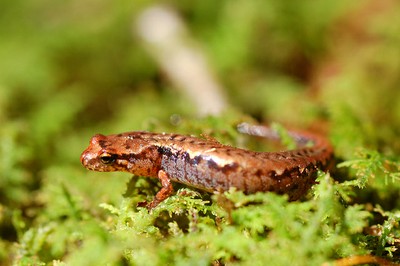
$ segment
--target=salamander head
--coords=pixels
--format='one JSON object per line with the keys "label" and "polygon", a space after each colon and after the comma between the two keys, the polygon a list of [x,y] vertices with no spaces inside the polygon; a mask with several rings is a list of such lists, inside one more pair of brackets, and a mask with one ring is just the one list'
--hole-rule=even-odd
{"label": "salamander head", "polygon": [[158,158],[157,148],[147,139],[142,136],[147,133],[139,132],[131,132],[122,134],[105,136],[100,134],[93,136],[88,147],[82,154],[80,158],[81,162],[85,168],[96,171],[105,172],[118,171],[129,172],[135,174],[148,176],[153,174],[153,171]]}

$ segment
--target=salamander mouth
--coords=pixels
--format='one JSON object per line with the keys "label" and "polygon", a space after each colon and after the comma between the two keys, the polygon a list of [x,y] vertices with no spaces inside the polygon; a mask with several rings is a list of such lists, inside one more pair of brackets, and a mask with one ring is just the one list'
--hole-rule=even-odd
{"label": "salamander mouth", "polygon": [[113,170],[109,170],[102,167],[96,167],[96,165],[91,164],[87,164],[85,165],[84,163],[85,168],[92,171],[103,172],[109,172]]}
{"label": "salamander mouth", "polygon": [[80,157],[81,164],[85,166],[86,168],[86,160],[85,156],[86,158],[85,153],[84,151]]}

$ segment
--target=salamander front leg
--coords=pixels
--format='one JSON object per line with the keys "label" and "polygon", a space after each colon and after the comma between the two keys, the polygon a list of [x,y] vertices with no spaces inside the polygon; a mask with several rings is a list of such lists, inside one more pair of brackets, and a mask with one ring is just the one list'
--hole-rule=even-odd
{"label": "salamander front leg", "polygon": [[160,203],[166,199],[173,194],[173,187],[167,173],[163,170],[159,170],[158,175],[159,180],[161,181],[162,187],[158,192],[155,197],[153,201],[149,203],[146,207],[150,210],[154,208]]}

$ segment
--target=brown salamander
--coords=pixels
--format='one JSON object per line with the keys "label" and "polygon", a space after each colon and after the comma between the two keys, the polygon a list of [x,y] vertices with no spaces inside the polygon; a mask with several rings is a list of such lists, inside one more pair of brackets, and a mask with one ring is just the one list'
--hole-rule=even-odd
{"label": "brown salamander", "polygon": [[[290,200],[299,199],[311,186],[315,181],[317,169],[325,170],[333,156],[333,149],[329,142],[320,136],[309,133],[301,133],[289,132],[290,136],[297,142],[298,149],[285,151],[271,152],[257,152],[224,145],[215,140],[205,139],[176,134],[156,133],[138,131],[106,136],[99,134],[92,136],[89,147],[81,154],[81,162],[88,169],[101,172],[120,171],[127,172],[141,176],[156,177],[161,181],[162,187],[152,202],[147,205],[149,209],[154,208],[173,193],[172,181],[179,182],[209,192],[226,191],[233,187],[246,193],[265,192],[269,191],[288,194]],[[238,126],[239,132],[251,135],[275,139],[279,139],[278,134],[270,128],[263,126],[243,123]],[[307,146],[311,142],[312,146]]]}

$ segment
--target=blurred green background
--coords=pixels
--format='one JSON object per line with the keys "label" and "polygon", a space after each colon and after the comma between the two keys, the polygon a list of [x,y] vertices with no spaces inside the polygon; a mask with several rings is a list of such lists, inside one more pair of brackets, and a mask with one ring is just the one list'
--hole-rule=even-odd
{"label": "blurred green background", "polygon": [[[71,219],[91,219],[77,216],[77,209],[101,221],[106,218],[99,204],[105,202],[116,204],[121,201],[128,175],[119,173],[105,174],[88,172],[80,165],[79,157],[92,135],[138,130],[171,131],[197,134],[203,132],[213,135],[232,129],[236,122],[252,117],[262,122],[278,122],[298,128],[312,128],[330,135],[339,161],[353,159],[358,148],[372,149],[396,161],[400,148],[400,16],[400,2],[392,0],[378,1],[310,0],[295,2],[273,0],[229,1],[162,1],[181,18],[187,31],[186,38],[203,52],[210,71],[221,87],[228,103],[227,109],[215,116],[198,119],[199,112],[189,97],[168,77],[133,26],[145,9],[162,2],[154,1],[71,1],[20,0],[2,2],[0,10],[0,173],[0,259],[6,263],[49,263],[54,260],[65,260],[76,251],[68,246],[75,241],[87,241],[86,236],[74,237],[71,229],[77,225]],[[49,233],[38,240],[33,235],[50,224]],[[53,231],[62,222],[63,230]],[[395,198],[392,208],[399,208]]]}

